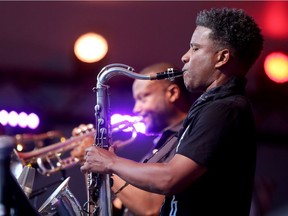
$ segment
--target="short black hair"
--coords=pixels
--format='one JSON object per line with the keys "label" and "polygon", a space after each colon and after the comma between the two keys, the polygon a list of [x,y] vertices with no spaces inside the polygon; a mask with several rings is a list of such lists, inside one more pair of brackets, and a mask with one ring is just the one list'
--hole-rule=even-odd
{"label": "short black hair", "polygon": [[243,9],[229,8],[213,8],[209,10],[204,10],[198,13],[196,20],[196,25],[206,27],[212,30],[211,39],[215,41],[221,48],[228,48],[231,52],[234,57],[238,58],[240,62],[246,66],[247,70],[254,64],[256,60],[259,56],[263,48],[263,37],[260,29],[252,17],[246,14]]}

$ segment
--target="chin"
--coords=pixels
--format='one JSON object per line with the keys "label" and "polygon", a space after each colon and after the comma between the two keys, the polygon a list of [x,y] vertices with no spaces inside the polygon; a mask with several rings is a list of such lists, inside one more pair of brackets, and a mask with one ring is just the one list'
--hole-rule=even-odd
{"label": "chin", "polygon": [[146,134],[153,135],[158,135],[162,132],[153,127],[148,127],[147,125],[146,130]]}

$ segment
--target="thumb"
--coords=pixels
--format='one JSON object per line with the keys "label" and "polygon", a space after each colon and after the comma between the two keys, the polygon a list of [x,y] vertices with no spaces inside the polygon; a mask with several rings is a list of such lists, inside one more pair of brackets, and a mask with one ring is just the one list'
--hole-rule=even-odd
{"label": "thumb", "polygon": [[116,150],[117,149],[117,145],[113,144],[109,147],[109,151],[114,153]]}

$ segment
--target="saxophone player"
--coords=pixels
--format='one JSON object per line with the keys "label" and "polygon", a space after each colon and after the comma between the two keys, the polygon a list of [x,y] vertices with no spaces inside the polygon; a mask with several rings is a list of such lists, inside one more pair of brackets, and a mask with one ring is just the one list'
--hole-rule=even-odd
{"label": "saxophone player", "polygon": [[[201,95],[192,105],[179,132],[179,138],[175,155],[166,163],[138,163],[118,156],[114,153],[105,149],[93,146],[86,149],[85,163],[80,170],[85,173],[116,174],[130,184],[147,191],[166,195],[161,210],[161,215],[186,216],[190,215],[199,216],[217,215],[226,216],[248,216],[252,197],[256,160],[255,124],[252,107],[248,98],[245,93],[245,88],[247,81],[246,75],[259,56],[263,48],[263,37],[260,29],[254,19],[241,9],[231,8],[212,8],[207,10],[203,10],[198,13],[196,19],[196,27],[193,32],[188,51],[182,56],[184,84],[190,92],[201,91]],[[125,187],[119,194],[125,191]]]}

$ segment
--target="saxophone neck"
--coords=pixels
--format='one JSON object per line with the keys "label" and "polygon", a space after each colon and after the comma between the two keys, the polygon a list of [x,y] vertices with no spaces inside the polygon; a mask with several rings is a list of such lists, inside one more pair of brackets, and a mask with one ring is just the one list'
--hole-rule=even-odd
{"label": "saxophone neck", "polygon": [[97,87],[103,85],[104,85],[113,77],[118,75],[122,75],[127,76],[131,78],[137,79],[150,80],[150,76],[148,75],[142,75],[135,72],[134,68],[124,64],[110,64],[102,69],[99,73],[97,77]]}
{"label": "saxophone neck", "polygon": [[99,85],[99,87],[106,84],[109,80],[111,78],[117,75],[122,75],[127,76],[134,79],[147,80],[153,80],[172,79],[182,76],[183,75],[183,71],[172,69],[174,68],[168,68],[167,71],[155,73],[156,74],[151,74],[147,75],[141,74],[135,72],[134,68],[124,64],[110,64],[102,69],[99,73],[97,77],[97,88]]}

